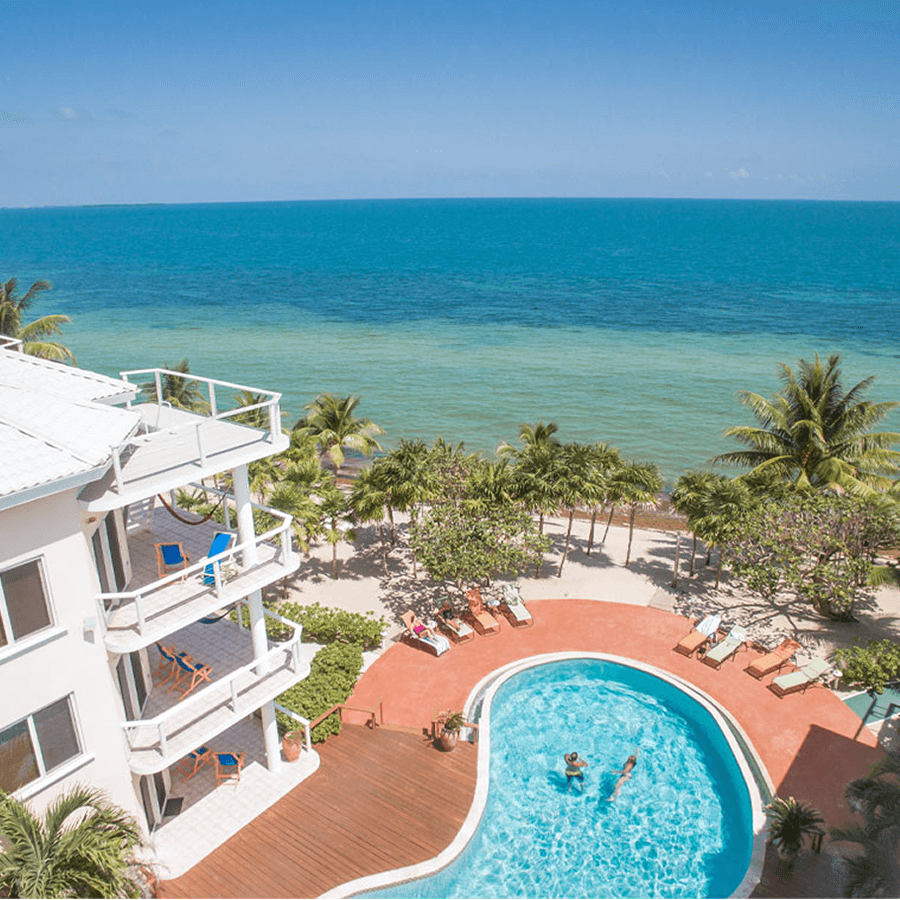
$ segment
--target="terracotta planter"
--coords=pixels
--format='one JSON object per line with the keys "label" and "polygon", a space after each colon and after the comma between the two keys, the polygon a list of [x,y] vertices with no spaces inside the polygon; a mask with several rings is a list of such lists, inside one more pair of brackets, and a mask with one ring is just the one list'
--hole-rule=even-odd
{"label": "terracotta planter", "polygon": [[440,735],[440,742],[443,750],[449,752],[455,749],[459,739],[459,731],[455,730],[451,731],[443,730]]}
{"label": "terracotta planter", "polygon": [[290,762],[296,761],[299,757],[303,746],[303,735],[299,732],[289,732],[282,740],[282,748],[285,759]]}

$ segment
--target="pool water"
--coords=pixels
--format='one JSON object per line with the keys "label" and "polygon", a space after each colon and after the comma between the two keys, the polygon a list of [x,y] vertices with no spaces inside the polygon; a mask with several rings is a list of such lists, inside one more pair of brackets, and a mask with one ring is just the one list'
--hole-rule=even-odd
{"label": "pool water", "polygon": [[[435,875],[366,895],[378,897],[726,897],[740,885],[750,862],[753,841],[750,797],[743,776],[717,723],[705,708],[670,683],[638,669],[598,659],[574,659],[538,665],[518,673],[498,688],[490,709],[490,789],[484,813],[475,835],[457,859]],[[566,784],[563,754],[574,751],[589,762],[583,786]],[[618,777],[614,772],[638,748],[638,765],[614,802],[607,801]]]}

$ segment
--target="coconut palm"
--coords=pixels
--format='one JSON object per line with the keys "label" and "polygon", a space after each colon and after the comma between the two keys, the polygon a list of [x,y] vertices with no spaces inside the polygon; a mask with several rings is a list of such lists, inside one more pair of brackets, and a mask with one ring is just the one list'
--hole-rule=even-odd
{"label": "coconut palm", "polygon": [[758,499],[751,492],[746,483],[739,479],[729,479],[723,475],[710,480],[706,490],[699,498],[701,505],[693,521],[692,527],[696,535],[706,544],[709,554],[714,546],[718,551],[718,564],[714,588],[719,589],[723,564],[723,550],[737,533],[741,514],[748,510]]}
{"label": "coconut palm", "polygon": [[3,838],[0,851],[0,895],[12,897],[111,897],[134,896],[137,887],[125,874],[140,836],[136,823],[125,811],[109,803],[101,792],[82,786],[77,786],[52,802],[42,817],[37,817],[21,802],[0,791],[0,834]]}
{"label": "coconut palm", "polygon": [[725,476],[707,471],[689,471],[678,478],[672,494],[672,502],[676,510],[687,517],[688,525],[692,538],[692,549],[689,575],[694,573],[697,542],[698,537],[696,527],[697,522],[706,512],[710,503],[710,494],[714,483],[721,480]]}
{"label": "coconut palm", "polygon": [[386,512],[390,496],[382,476],[384,469],[376,464],[361,470],[352,487],[349,502],[357,521],[364,523],[373,522],[377,524],[381,540],[383,566],[385,577],[390,578],[387,557],[387,542],[384,526]]}
{"label": "coconut palm", "polygon": [[60,334],[62,325],[71,321],[68,316],[57,314],[44,316],[23,325],[23,315],[31,306],[38,293],[51,289],[52,285],[48,280],[35,281],[24,295],[18,295],[18,279],[12,278],[4,283],[0,282],[0,335],[22,340],[24,353],[38,357],[59,361],[75,362],[74,356],[69,349],[59,342],[47,340],[51,336]]}
{"label": "coconut palm", "polygon": [[574,443],[562,446],[556,456],[556,465],[553,472],[554,491],[560,504],[568,511],[568,521],[564,547],[556,576],[561,577],[564,565],[568,555],[574,516],[577,509],[584,504],[599,496],[595,448],[589,445]]}
{"label": "coconut palm", "polygon": [[584,499],[591,515],[587,549],[588,556],[592,549],[597,516],[602,510],[608,498],[608,482],[612,473],[622,465],[618,449],[606,443],[596,443],[593,447],[593,463],[595,476]]}
{"label": "coconut palm", "polygon": [[350,518],[351,510],[347,495],[335,484],[330,484],[319,492],[318,503],[325,526],[324,536],[326,541],[332,545],[333,553],[333,579],[337,580],[338,575],[337,546],[342,540],[355,541],[355,533],[350,526]]}
{"label": "coconut palm", "polygon": [[341,397],[328,393],[323,393],[304,407],[308,413],[295,424],[294,429],[314,437],[322,454],[329,457],[334,466],[336,474],[339,474],[345,460],[344,449],[352,449],[368,457],[382,449],[375,437],[383,433],[383,429],[368,419],[357,419],[354,414],[361,398],[353,396]]}
{"label": "coconut palm", "polygon": [[505,442],[499,445],[497,452],[500,457],[510,457],[517,458],[531,449],[537,447],[557,447],[561,444],[554,436],[558,430],[558,424],[551,422],[546,425],[541,421],[536,425],[521,424],[519,428],[519,435],[520,447],[516,447]]}
{"label": "coconut palm", "polygon": [[769,469],[802,487],[834,485],[864,495],[888,488],[891,482],[888,476],[900,474],[900,452],[891,448],[900,442],[900,434],[893,432],[872,432],[872,428],[899,405],[895,402],[874,403],[860,399],[875,377],[866,378],[845,393],[840,380],[840,356],[832,354],[824,364],[816,353],[814,362],[799,361],[797,375],[786,364],[781,364],[782,389],[770,400],[748,390],[738,393],[740,401],[751,410],[759,423],[759,427],[737,426],[727,429],[725,433],[751,448],[719,455],[714,461],[747,467],[756,472]]}
{"label": "coconut palm", "polygon": [[[205,398],[199,381],[186,377],[190,374],[189,361],[185,358],[173,366],[163,363],[164,372],[160,374],[160,393],[163,401],[178,409],[205,414],[210,413],[210,404]],[[155,401],[157,394],[155,381],[149,381],[140,385],[141,390]]]}
{"label": "coconut palm", "polygon": [[657,497],[663,486],[662,476],[657,466],[651,463],[632,462],[621,467],[614,473],[617,495],[629,508],[629,538],[624,566],[629,567],[636,511],[639,506],[657,506]]}

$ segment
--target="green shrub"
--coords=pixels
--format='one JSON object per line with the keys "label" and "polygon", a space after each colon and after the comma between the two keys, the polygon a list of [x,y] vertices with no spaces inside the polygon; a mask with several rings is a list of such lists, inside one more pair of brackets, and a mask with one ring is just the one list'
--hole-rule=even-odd
{"label": "green shrub", "polygon": [[[272,641],[277,642],[282,642],[288,640],[294,632],[291,627],[270,617],[266,616],[265,623],[267,638]],[[244,628],[249,628],[250,624],[250,616],[248,607],[243,604],[240,608],[241,620]],[[229,618],[233,623],[238,623],[238,612],[236,608],[229,611]]]}
{"label": "green shrub", "polygon": [[[306,679],[287,690],[276,699],[279,704],[308,719],[312,720],[337,704],[342,703],[350,696],[355,685],[363,664],[362,652],[359,644],[334,644],[322,648],[312,660],[310,674]],[[312,740],[316,743],[323,742],[331,734],[339,734],[341,724],[339,716],[335,712],[312,730]],[[280,733],[296,729],[297,722],[282,713],[277,713]]]}
{"label": "green shrub", "polygon": [[887,684],[900,680],[900,644],[889,639],[867,641],[865,646],[858,645],[851,648],[840,648],[834,651],[834,657],[843,674],[842,678],[847,683],[861,686],[865,689],[877,693],[883,692]]}
{"label": "green shrub", "polygon": [[384,618],[375,618],[373,613],[363,614],[325,607],[317,603],[308,605],[286,602],[279,607],[279,613],[286,618],[303,625],[303,641],[326,644],[337,642],[360,645],[363,650],[372,650],[379,647],[388,624]]}

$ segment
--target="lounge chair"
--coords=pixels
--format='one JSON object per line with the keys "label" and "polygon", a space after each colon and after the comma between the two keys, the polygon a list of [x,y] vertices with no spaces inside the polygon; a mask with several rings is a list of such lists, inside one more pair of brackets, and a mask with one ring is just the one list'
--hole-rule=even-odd
{"label": "lounge chair", "polygon": [[199,769],[203,765],[213,763],[213,759],[212,754],[209,748],[204,746],[196,749],[183,758],[173,770],[173,773],[183,774],[185,781],[190,779]]}
{"label": "lounge chair", "polygon": [[176,657],[189,658],[187,653],[183,651],[175,651],[174,647],[165,647],[160,643],[156,641],[156,646],[160,655],[160,660],[155,674],[157,677],[162,675],[163,671],[166,666],[171,666],[169,673],[161,683],[165,683],[174,675],[177,668]]}
{"label": "lounge chair", "polygon": [[480,589],[476,587],[465,592],[469,608],[468,618],[472,625],[479,634],[500,634],[500,623],[485,608]]}
{"label": "lounge chair", "polygon": [[189,555],[184,549],[180,542],[162,543],[155,544],[158,571],[158,575],[161,579],[174,570],[187,568],[189,564]]}
{"label": "lounge chair", "polygon": [[438,607],[437,616],[438,627],[448,635],[453,642],[461,643],[474,640],[475,634],[474,630],[457,615],[449,599],[445,598],[443,602],[436,599],[435,602]]}
{"label": "lounge chair", "polygon": [[815,683],[825,674],[831,670],[832,665],[820,658],[813,660],[804,666],[798,668],[793,672],[777,676],[769,686],[779,697],[799,691],[805,691],[810,685]]}
{"label": "lounge chair", "polygon": [[418,633],[414,630],[415,614],[409,609],[400,616],[406,628],[400,639],[409,645],[433,654],[439,656],[451,648],[447,637],[435,633],[431,635],[422,630]]}
{"label": "lounge chair", "polygon": [[229,753],[216,753],[213,757],[217,787],[223,782],[231,780],[239,783],[245,759],[245,753],[241,752],[237,754]]}
{"label": "lounge chair", "polygon": [[[223,553],[228,550],[235,536],[229,532],[217,532],[213,538],[207,558],[211,558]],[[210,586],[215,585],[215,563],[211,562],[206,565],[203,574],[203,584]],[[224,560],[218,560],[221,572],[221,566]]]}
{"label": "lounge chair", "polygon": [[745,670],[758,679],[774,671],[778,670],[790,660],[801,646],[798,642],[792,639],[785,638],[779,646],[772,651],[752,661]]}
{"label": "lounge chair", "polygon": [[193,662],[181,657],[176,657],[176,677],[169,689],[169,692],[182,688],[185,681],[189,680],[189,684],[180,695],[182,699],[193,690],[202,682],[210,682],[211,668],[207,665]]}
{"label": "lounge chair", "polygon": [[696,651],[701,649],[714,639],[721,621],[721,617],[717,615],[708,615],[694,627],[689,634],[682,638],[674,648],[675,651],[690,657]]}
{"label": "lounge chair", "polygon": [[500,610],[514,627],[525,627],[533,625],[533,618],[523,602],[517,585],[503,584],[503,599],[500,604]]}
{"label": "lounge chair", "polygon": [[735,625],[726,637],[708,649],[701,658],[704,663],[717,669],[727,660],[736,654],[739,649],[744,645],[747,639],[747,634],[743,627]]}

